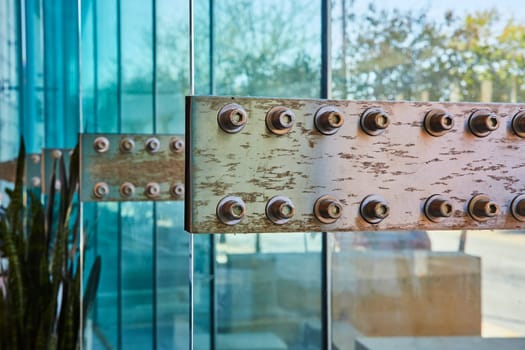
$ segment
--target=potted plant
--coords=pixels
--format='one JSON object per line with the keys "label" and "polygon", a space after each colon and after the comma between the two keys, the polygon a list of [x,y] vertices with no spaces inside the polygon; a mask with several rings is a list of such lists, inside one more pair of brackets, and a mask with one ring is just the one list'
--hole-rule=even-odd
{"label": "potted plant", "polygon": [[80,347],[83,322],[95,297],[101,269],[101,258],[97,256],[91,268],[87,281],[83,299],[81,295],[81,272],[80,217],[76,201],[79,173],[78,148],[73,152],[68,173],[62,158],[56,163],[50,181],[53,185],[58,178],[61,185],[58,190],[53,186],[49,186],[46,203],[42,204],[41,196],[33,191],[25,189],[23,183],[25,160],[25,147],[22,139],[18,157],[15,184],[14,189],[6,191],[11,200],[0,217],[0,300],[0,349],[76,349]]}

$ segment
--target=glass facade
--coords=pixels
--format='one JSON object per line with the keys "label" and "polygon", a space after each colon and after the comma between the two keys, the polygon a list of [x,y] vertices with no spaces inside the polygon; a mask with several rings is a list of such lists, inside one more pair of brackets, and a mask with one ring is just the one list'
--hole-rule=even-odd
{"label": "glass facade", "polygon": [[[456,231],[446,232],[411,232],[202,235],[194,236],[193,306],[188,286],[190,238],[183,228],[183,202],[83,203],[86,238],[85,267],[99,254],[102,258],[102,270],[97,299],[86,323],[85,349],[188,349],[192,336],[195,349],[306,349],[353,349],[357,338],[402,336],[411,338],[465,336],[502,337],[525,337],[524,280],[523,233],[513,232]],[[195,94],[387,100],[517,102],[525,99],[525,29],[521,3],[512,0],[423,3],[410,1],[310,0],[232,0],[228,1],[194,0]],[[189,92],[189,8],[187,0],[83,0],[79,1],[5,0],[0,5],[0,162],[16,157],[19,133],[23,133],[30,152],[38,152],[43,147],[74,147],[78,131],[108,133],[157,133],[184,134],[184,98]],[[190,306],[194,314],[193,334],[190,330]]]}

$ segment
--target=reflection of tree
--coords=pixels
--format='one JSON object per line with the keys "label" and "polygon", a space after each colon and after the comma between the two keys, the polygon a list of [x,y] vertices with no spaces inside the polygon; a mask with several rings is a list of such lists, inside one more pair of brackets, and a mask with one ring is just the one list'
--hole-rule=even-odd
{"label": "reflection of tree", "polygon": [[[352,6],[346,5],[349,0],[342,0],[349,10],[340,20],[343,28],[348,28],[342,35],[343,42],[335,42],[333,77],[334,96],[340,98],[366,99],[370,98],[418,100],[422,98],[434,100],[446,100],[450,99],[471,100],[490,99],[500,101],[513,101],[523,98],[524,73],[525,27],[510,21],[502,23],[496,10],[483,11],[461,17],[456,16],[451,12],[444,13],[443,18],[431,18],[423,11],[378,10],[371,4],[364,13],[352,13]],[[489,85],[489,96],[482,96],[482,85]]]}
{"label": "reflection of tree", "polygon": [[217,93],[268,96],[291,96],[318,97],[320,89],[320,36],[319,31],[320,23],[317,5],[302,1],[295,0],[284,2],[276,0],[262,1],[240,0],[242,1],[217,1],[215,12],[216,21],[215,36],[215,57],[216,89]]}

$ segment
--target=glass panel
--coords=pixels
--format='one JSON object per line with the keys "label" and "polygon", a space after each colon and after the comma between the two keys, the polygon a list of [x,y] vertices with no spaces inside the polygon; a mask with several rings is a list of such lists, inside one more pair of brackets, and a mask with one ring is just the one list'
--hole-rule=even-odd
{"label": "glass panel", "polygon": [[[169,349],[186,349],[189,343],[188,236],[183,230],[183,202],[170,202],[160,203],[145,202],[139,203],[84,205],[85,221],[94,226],[90,249],[86,254],[86,270],[95,255],[102,255],[102,274],[97,301],[86,336],[86,346],[95,348],[138,349],[150,348]],[[84,122],[89,132],[184,133],[184,99],[188,86],[188,12],[180,10],[188,7],[186,1],[179,1],[177,6],[170,0],[144,1],[128,0],[98,1],[83,1],[82,13],[83,23],[83,87],[85,92],[83,98]]]}
{"label": "glass panel", "polygon": [[[409,232],[368,232],[338,233],[332,235],[332,330],[334,347],[352,349],[357,338],[403,336],[424,341],[421,337],[440,337],[440,348],[449,348],[458,340],[452,336],[469,336],[470,345],[480,337],[525,337],[525,313],[523,292],[525,257],[519,252],[525,241],[523,232],[483,231],[432,232],[413,231]],[[423,100],[509,102],[522,101],[525,96],[523,57],[525,29],[522,23],[523,7],[519,1],[453,1],[427,2],[338,0],[334,2],[332,17],[333,96],[337,98],[354,99]],[[401,346],[403,339],[388,339],[389,348]],[[379,342],[369,342],[362,349],[380,349]]]}
{"label": "glass panel", "polygon": [[[217,349],[257,349],[264,345],[267,349],[321,349],[321,319],[321,234],[303,234],[267,234],[215,235],[211,278],[214,282],[212,298],[214,341]],[[256,1],[196,1],[196,94],[204,94],[291,97],[320,97],[321,36],[320,1]],[[207,287],[207,282],[196,279],[196,291]],[[204,20],[205,11],[209,11],[208,20]],[[211,53],[205,58],[199,52]],[[204,85],[208,75],[210,86]]]}

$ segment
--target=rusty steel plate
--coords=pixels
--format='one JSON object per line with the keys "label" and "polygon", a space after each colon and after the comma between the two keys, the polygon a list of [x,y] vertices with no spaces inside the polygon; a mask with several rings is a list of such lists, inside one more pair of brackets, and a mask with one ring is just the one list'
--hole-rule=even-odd
{"label": "rusty steel plate", "polygon": [[185,145],[184,136],[178,135],[113,134],[80,134],[80,201],[153,201],[182,200],[184,196],[184,151]]}
{"label": "rusty steel plate", "polygon": [[[515,125],[524,125],[523,120],[513,120],[525,106],[516,104],[501,104],[351,101],[210,97],[188,97],[187,104],[187,159],[186,230],[193,233],[301,232],[310,231],[439,230],[448,229],[525,229],[525,223],[511,213],[519,206],[513,200],[525,192],[525,138],[519,137]],[[319,220],[315,215],[323,212],[326,220]],[[525,207],[525,202],[520,202],[521,215]],[[426,114],[435,119],[425,121]],[[328,111],[336,114],[319,115]]]}

